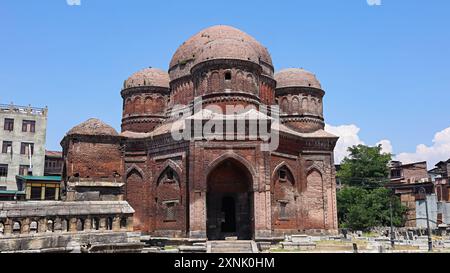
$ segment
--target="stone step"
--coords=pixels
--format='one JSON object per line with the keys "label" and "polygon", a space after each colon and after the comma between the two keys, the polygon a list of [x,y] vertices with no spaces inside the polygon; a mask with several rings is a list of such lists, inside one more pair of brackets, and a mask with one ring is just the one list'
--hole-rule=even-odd
{"label": "stone step", "polygon": [[244,250],[228,249],[221,249],[219,250],[213,250],[212,253],[254,253],[250,250]]}
{"label": "stone step", "polygon": [[251,241],[211,241],[207,243],[208,252],[215,253],[249,253],[258,252],[257,249],[255,242]]}
{"label": "stone step", "polygon": [[248,246],[251,247],[251,244],[250,243],[244,244],[234,244],[224,243],[220,244],[214,243],[210,245],[213,247],[217,247],[215,246],[221,247],[219,246],[234,247],[244,247]]}
{"label": "stone step", "polygon": [[238,245],[250,245],[251,243],[251,241],[212,241],[209,243],[214,244],[219,244],[224,245],[222,244]]}
{"label": "stone step", "polygon": [[202,253],[207,251],[206,246],[179,246],[178,249],[181,253]]}
{"label": "stone step", "polygon": [[212,253],[223,251],[222,252],[224,251],[227,252],[240,252],[238,251],[252,252],[252,249],[233,248],[220,248],[218,249],[214,248],[212,249],[211,250]]}
{"label": "stone step", "polygon": [[211,249],[237,249],[252,250],[252,246],[243,246],[239,247],[231,246],[224,245],[226,246],[212,246]]}

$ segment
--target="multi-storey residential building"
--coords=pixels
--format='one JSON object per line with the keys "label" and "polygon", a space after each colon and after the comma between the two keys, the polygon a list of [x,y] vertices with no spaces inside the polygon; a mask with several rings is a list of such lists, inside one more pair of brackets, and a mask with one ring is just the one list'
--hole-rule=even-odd
{"label": "multi-storey residential building", "polygon": [[[431,219],[433,219],[432,226],[436,227],[437,209],[436,196],[434,192],[434,187],[428,176],[427,165],[426,161],[406,164],[398,161],[393,161],[389,164],[390,172],[390,183],[388,183],[387,187],[392,189],[396,195],[398,195],[403,204],[408,208],[406,226],[409,227],[426,227],[426,222],[424,219],[426,213],[425,210],[425,200],[427,200]],[[424,188],[426,192],[426,195],[420,194],[420,189]]]}
{"label": "multi-storey residential building", "polygon": [[46,151],[45,158],[44,176],[61,176],[64,162],[62,155],[62,152],[56,151]]}
{"label": "multi-storey residential building", "polygon": [[40,176],[44,175],[45,149],[47,118],[47,108],[37,108],[29,106],[24,107],[11,104],[9,105],[0,105],[0,143],[1,147],[0,154],[0,187],[9,190],[17,190],[16,179],[16,175],[33,175]]}

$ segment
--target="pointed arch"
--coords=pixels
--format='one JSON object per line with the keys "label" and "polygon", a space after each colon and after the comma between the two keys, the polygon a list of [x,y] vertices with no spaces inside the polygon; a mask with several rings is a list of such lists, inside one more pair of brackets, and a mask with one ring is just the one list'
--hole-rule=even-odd
{"label": "pointed arch", "polygon": [[125,114],[129,114],[134,112],[134,110],[132,100],[133,99],[129,98],[127,100],[126,98],[125,105]]}
{"label": "pointed arch", "polygon": [[239,71],[237,72],[235,78],[236,86],[236,90],[240,91],[244,91],[244,75],[242,71],[241,70],[237,70]]}
{"label": "pointed arch", "polygon": [[144,113],[144,109],[143,109],[144,107],[143,100],[140,96],[136,96],[134,100],[134,112],[135,114],[140,113]]}
{"label": "pointed arch", "polygon": [[300,102],[298,98],[298,96],[294,96],[292,100],[292,112],[295,113],[299,113],[300,111]]}
{"label": "pointed arch", "polygon": [[247,86],[245,91],[251,92],[252,93],[256,93],[256,85],[255,80],[253,75],[249,73],[246,77],[246,84]]}
{"label": "pointed arch", "polygon": [[147,96],[146,98],[145,96],[144,105],[145,113],[152,113],[153,104],[154,104],[152,96]]}
{"label": "pointed arch", "polygon": [[144,177],[144,173],[142,169],[138,166],[136,164],[132,164],[126,171],[126,177],[127,179],[132,175],[133,171],[137,172],[142,180]]}
{"label": "pointed arch", "polygon": [[169,159],[164,164],[161,169],[163,169],[162,170],[157,177],[157,185],[159,184],[163,176],[170,170],[172,170],[173,171],[177,181],[180,182],[180,179],[183,172],[181,167],[175,162],[174,161]]}
{"label": "pointed arch", "polygon": [[305,96],[304,96],[301,101],[301,112],[303,113],[308,112],[308,98]]}
{"label": "pointed arch", "polygon": [[205,175],[209,174],[216,167],[226,160],[231,159],[233,159],[237,161],[247,168],[247,169],[250,173],[252,178],[252,183],[256,183],[254,182],[259,180],[257,180],[257,173],[252,165],[246,159],[239,155],[234,152],[229,151],[221,155],[214,160],[209,164],[205,173]]}
{"label": "pointed arch", "polygon": [[220,89],[220,76],[218,71],[212,71],[209,77],[208,84],[208,93],[218,92]]}
{"label": "pointed arch", "polygon": [[280,169],[285,168],[289,171],[293,178],[293,184],[297,183],[296,182],[295,172],[294,171],[289,164],[288,164],[284,161],[282,161],[275,167],[272,173],[272,180],[273,182],[276,178]]}
{"label": "pointed arch", "polygon": [[281,101],[281,109],[284,113],[288,113],[289,111],[289,103],[287,98],[285,97],[283,97]]}
{"label": "pointed arch", "polygon": [[315,171],[316,171],[321,175],[319,176],[323,177],[323,172],[324,174],[322,167],[321,168],[318,164],[314,163],[313,165],[309,166],[306,170],[307,177],[310,173],[311,173]]}

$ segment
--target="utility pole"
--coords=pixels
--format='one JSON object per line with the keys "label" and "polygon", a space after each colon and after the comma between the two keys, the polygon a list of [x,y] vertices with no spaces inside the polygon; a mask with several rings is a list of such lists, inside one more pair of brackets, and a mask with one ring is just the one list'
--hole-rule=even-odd
{"label": "utility pole", "polygon": [[423,187],[422,186],[419,190],[419,193],[423,194],[425,197],[425,203],[426,215],[428,239],[428,251],[431,252],[432,250],[432,242],[431,231],[429,221],[428,204],[426,196],[426,189]]}
{"label": "utility pole", "polygon": [[392,196],[390,199],[390,234],[391,246],[394,247],[394,236],[393,219],[393,215],[392,200]]}

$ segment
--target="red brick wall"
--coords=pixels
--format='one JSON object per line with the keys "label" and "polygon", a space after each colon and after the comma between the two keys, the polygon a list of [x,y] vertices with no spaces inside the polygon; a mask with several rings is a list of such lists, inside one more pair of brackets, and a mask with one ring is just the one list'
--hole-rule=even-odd
{"label": "red brick wall", "polygon": [[424,163],[402,166],[402,172],[404,179],[402,180],[406,181],[410,180],[410,182],[418,182],[422,179],[427,179],[428,177],[427,165],[424,161]]}
{"label": "red brick wall", "polygon": [[121,176],[123,172],[119,140],[117,139],[115,143],[108,143],[96,142],[95,137],[91,140],[72,140],[66,148],[65,154],[67,154],[67,160],[66,171],[68,177],[72,177],[78,174],[80,178],[108,178],[113,179],[115,178],[114,174],[116,173]]}
{"label": "red brick wall", "polygon": [[135,230],[149,230],[148,216],[147,212],[148,208],[146,200],[148,199],[150,193],[148,189],[150,185],[144,182],[144,178],[142,176],[137,170],[133,169],[126,177],[126,198],[129,203],[135,211],[134,218],[134,226]]}
{"label": "red brick wall", "polygon": [[[177,156],[169,157],[165,160],[160,159],[156,160],[151,156],[135,155],[129,154],[126,159],[126,168],[134,174],[128,176],[126,183],[126,199],[135,210],[135,229],[145,232],[150,232],[156,235],[177,237],[186,235],[187,228],[186,223],[187,208],[186,205],[187,200],[185,192],[186,188],[184,160]],[[175,211],[176,219],[167,219],[167,202],[177,202],[175,206]],[[174,174],[174,180],[168,180],[167,172],[170,168]],[[138,175],[140,171],[144,174],[142,179],[139,178],[143,175]],[[143,140],[140,146],[145,147]],[[139,172],[134,171],[138,167]],[[135,144],[136,149],[139,145]],[[169,159],[171,163],[168,165]],[[135,163],[139,161],[142,163]]]}
{"label": "red brick wall", "polygon": [[171,83],[171,105],[186,105],[191,101],[194,99],[194,86],[190,76],[189,78],[184,78]]}
{"label": "red brick wall", "polygon": [[[223,92],[228,89],[229,90],[236,91],[245,92],[257,95],[261,95],[260,91],[261,88],[257,79],[257,75],[253,72],[247,69],[239,68],[210,68],[210,70],[205,68],[197,73],[194,77],[196,78],[197,87],[196,92],[196,96],[218,92]],[[227,79],[226,76],[227,74],[231,76],[231,79]]]}
{"label": "red brick wall", "polygon": [[[283,168],[287,171],[287,176],[285,180],[281,179],[276,173],[275,176],[274,182],[272,185],[272,214],[273,228],[274,230],[281,229],[298,229],[297,224],[297,213],[298,207],[297,201],[298,191],[297,191],[293,174],[287,168]],[[285,204],[285,217],[282,216],[280,211],[283,203]]]}
{"label": "red brick wall", "polygon": [[123,107],[122,131],[145,132],[150,132],[164,120],[169,91],[167,89],[154,87],[140,87],[137,89],[133,88],[122,91],[124,100]]}
{"label": "red brick wall", "polygon": [[306,189],[303,196],[305,202],[304,203],[305,207],[301,208],[306,211],[308,220],[305,224],[305,228],[325,229],[324,215],[325,211],[324,188],[322,175],[316,170],[312,170],[307,176],[307,184]]}
{"label": "red brick wall", "polygon": [[229,161],[219,166],[209,175],[208,182],[208,191],[221,192],[219,193],[248,192],[252,187],[251,180],[252,180],[247,171],[239,168],[239,167],[233,164]]}

